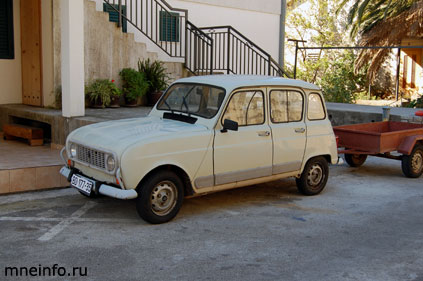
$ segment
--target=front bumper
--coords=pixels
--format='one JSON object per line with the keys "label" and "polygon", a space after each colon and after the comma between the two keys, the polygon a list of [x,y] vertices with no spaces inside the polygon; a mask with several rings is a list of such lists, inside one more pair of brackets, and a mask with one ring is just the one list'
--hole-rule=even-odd
{"label": "front bumper", "polygon": [[[110,197],[127,200],[128,199],[133,199],[138,197],[138,193],[133,189],[126,190],[117,188],[113,186],[94,180],[96,184],[95,185],[95,190],[94,192]],[[69,167],[65,166],[61,168],[60,173],[70,181],[72,175],[75,173],[82,176],[87,177],[81,173],[77,172],[73,172]]]}

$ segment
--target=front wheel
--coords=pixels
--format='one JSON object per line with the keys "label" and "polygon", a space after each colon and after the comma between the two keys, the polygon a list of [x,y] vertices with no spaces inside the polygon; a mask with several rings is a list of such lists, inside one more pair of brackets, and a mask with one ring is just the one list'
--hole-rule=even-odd
{"label": "front wheel", "polygon": [[423,146],[421,145],[416,145],[413,149],[410,155],[403,155],[402,160],[402,170],[404,175],[410,178],[417,178],[421,176],[423,172]]}
{"label": "front wheel", "polygon": [[137,212],[144,220],[153,224],[158,224],[167,222],[174,218],[180,210],[184,196],[184,190],[182,181],[176,174],[170,171],[161,171],[151,176],[137,189],[138,193],[136,204]]}
{"label": "front wheel", "polygon": [[296,179],[297,189],[298,187],[299,192],[307,196],[319,194],[324,188],[327,182],[329,172],[327,160],[323,157],[316,157],[309,160],[306,165],[300,177]]}

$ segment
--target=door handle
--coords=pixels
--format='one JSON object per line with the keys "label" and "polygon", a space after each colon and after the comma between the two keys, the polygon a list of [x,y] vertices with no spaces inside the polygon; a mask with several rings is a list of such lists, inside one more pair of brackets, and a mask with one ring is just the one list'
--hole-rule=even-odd
{"label": "door handle", "polygon": [[305,128],[296,128],[295,131],[297,133],[304,133],[305,132]]}
{"label": "door handle", "polygon": [[258,136],[270,136],[270,132],[268,131],[259,131],[258,134]]}

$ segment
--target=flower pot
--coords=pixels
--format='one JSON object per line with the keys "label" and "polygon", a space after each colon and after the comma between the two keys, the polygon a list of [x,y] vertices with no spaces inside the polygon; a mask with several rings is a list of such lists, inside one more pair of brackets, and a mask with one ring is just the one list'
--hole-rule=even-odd
{"label": "flower pot", "polygon": [[163,92],[161,91],[155,91],[157,92],[153,92],[149,94],[149,105],[154,106],[160,98],[161,97]]}
{"label": "flower pot", "polygon": [[107,107],[113,108],[117,108],[121,106],[119,104],[120,100],[120,96],[113,96],[112,98],[111,96],[111,101],[109,106]]}
{"label": "flower pot", "polygon": [[95,108],[104,108],[103,101],[99,98],[95,100],[96,101],[91,103],[90,107]]}
{"label": "flower pot", "polygon": [[127,100],[129,99],[125,98],[125,106],[130,107],[135,107],[139,104],[138,103],[137,99],[131,100]]}

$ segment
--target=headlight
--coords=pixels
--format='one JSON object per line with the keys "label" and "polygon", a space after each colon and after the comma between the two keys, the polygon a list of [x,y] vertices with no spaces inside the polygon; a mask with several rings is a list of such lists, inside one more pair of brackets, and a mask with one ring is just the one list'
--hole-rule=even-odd
{"label": "headlight", "polygon": [[70,154],[71,158],[76,158],[77,152],[77,148],[76,144],[72,143],[70,147]]}
{"label": "headlight", "polygon": [[115,168],[115,160],[112,155],[108,155],[107,158],[106,162],[106,166],[108,171],[113,171]]}

